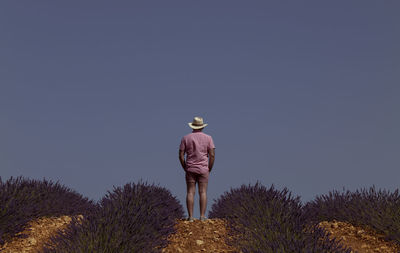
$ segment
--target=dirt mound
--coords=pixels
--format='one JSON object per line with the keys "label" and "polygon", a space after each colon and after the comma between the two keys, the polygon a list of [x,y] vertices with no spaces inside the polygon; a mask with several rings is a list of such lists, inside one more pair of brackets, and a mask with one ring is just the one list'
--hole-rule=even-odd
{"label": "dirt mound", "polygon": [[[72,220],[70,216],[62,216],[60,217],[43,217],[29,222],[26,229],[18,234],[26,235],[26,238],[14,238],[0,247],[0,252],[9,253],[16,253],[20,252],[27,253],[35,253],[40,251],[44,245],[44,242],[48,241],[50,237],[54,234],[59,230],[64,230]],[[83,215],[78,215],[77,218],[83,218]]]}
{"label": "dirt mound", "polygon": [[393,242],[389,242],[384,240],[384,235],[376,233],[373,229],[366,227],[356,227],[349,223],[336,221],[329,222],[325,221],[318,224],[327,230],[330,234],[330,238],[337,238],[337,240],[341,240],[341,244],[351,247],[353,251],[365,253],[395,253],[400,252],[400,246]]}
{"label": "dirt mound", "polygon": [[229,253],[240,252],[240,251],[226,244],[225,238],[228,238],[227,222],[223,219],[208,219],[204,221],[196,220],[192,222],[182,220],[178,220],[176,225],[177,231],[175,234],[171,234],[168,239],[169,243],[168,246],[162,249],[163,253],[191,252],[195,253],[200,252]]}

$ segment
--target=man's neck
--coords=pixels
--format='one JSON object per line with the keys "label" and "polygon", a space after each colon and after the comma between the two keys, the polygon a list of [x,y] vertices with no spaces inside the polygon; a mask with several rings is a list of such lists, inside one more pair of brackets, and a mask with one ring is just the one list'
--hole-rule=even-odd
{"label": "man's neck", "polygon": [[202,130],[195,130],[195,129],[191,132],[193,133],[202,132]]}

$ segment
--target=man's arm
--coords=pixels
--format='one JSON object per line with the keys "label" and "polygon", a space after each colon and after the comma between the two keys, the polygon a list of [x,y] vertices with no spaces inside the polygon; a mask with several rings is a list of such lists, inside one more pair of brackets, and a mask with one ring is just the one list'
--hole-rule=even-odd
{"label": "man's arm", "polygon": [[209,164],[208,166],[209,168],[210,173],[212,169],[214,164],[215,156],[215,148],[211,149],[210,148],[208,155],[209,153]]}
{"label": "man's arm", "polygon": [[184,170],[186,170],[186,164],[184,154],[185,153],[184,150],[179,150],[179,158],[181,165]]}

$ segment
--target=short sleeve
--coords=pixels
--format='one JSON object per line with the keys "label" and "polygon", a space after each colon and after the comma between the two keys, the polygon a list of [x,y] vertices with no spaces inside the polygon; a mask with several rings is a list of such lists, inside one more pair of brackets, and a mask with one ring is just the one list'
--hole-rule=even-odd
{"label": "short sleeve", "polygon": [[186,146],[185,147],[185,142],[184,138],[182,138],[179,149],[183,151],[184,151]]}
{"label": "short sleeve", "polygon": [[210,149],[214,149],[215,147],[212,137],[210,135],[210,138],[208,147],[209,151]]}

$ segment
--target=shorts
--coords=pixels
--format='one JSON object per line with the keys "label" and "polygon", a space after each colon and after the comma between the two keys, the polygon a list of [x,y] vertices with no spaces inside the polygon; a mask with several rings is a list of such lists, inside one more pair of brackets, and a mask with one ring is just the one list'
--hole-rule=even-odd
{"label": "shorts", "polygon": [[208,181],[209,176],[209,172],[203,173],[205,174],[200,174],[193,172],[186,171],[186,176],[185,174],[186,182],[203,182],[207,183]]}

